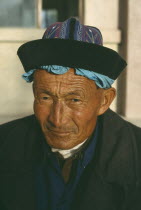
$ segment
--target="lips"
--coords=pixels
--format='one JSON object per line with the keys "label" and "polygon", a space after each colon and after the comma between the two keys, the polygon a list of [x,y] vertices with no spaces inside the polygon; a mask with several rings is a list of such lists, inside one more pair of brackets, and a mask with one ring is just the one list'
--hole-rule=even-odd
{"label": "lips", "polygon": [[67,135],[71,132],[69,131],[64,131],[51,129],[47,128],[49,131],[57,135]]}
{"label": "lips", "polygon": [[52,134],[53,134],[57,136],[66,136],[70,134],[71,133],[65,132],[58,132],[54,131],[56,132],[52,131],[51,130]]}

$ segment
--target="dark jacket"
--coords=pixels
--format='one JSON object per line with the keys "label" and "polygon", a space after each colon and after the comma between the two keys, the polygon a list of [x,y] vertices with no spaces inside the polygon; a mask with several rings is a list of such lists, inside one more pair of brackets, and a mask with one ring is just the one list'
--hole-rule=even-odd
{"label": "dark jacket", "polygon": [[[75,195],[75,199],[73,203],[72,210],[139,210],[141,209],[141,129],[122,119],[115,113],[110,110],[108,110],[105,114],[100,117],[101,129],[101,136],[98,141],[95,152],[94,159],[89,163],[80,179]],[[36,210],[36,202],[35,183],[34,179],[36,167],[42,163],[43,157],[42,138],[44,138],[40,129],[40,127],[34,115],[4,124],[0,126],[0,210]]]}

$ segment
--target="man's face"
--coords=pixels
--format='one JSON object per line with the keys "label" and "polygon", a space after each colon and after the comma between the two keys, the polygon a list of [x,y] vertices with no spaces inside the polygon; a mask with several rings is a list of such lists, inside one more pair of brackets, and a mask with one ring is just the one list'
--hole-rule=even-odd
{"label": "man's face", "polygon": [[63,149],[69,149],[81,143],[90,136],[95,128],[96,123],[101,103],[102,97],[102,89],[97,89],[97,88],[94,82],[82,76],[75,75],[74,69],[70,69],[67,73],[61,75],[57,75],[49,73],[44,70],[37,70],[34,75],[34,94],[35,98],[34,105],[34,111],[37,118],[40,124],[45,137],[47,142],[51,147]]}

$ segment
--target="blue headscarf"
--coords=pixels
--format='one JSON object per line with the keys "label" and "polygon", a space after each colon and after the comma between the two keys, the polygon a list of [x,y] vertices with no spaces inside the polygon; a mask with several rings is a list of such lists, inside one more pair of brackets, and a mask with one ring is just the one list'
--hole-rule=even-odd
{"label": "blue headscarf", "polygon": [[[115,81],[107,76],[87,70],[79,68],[75,68],[75,71],[76,75],[84,76],[85,77],[94,81],[95,81],[96,85],[101,88],[106,89],[110,88],[111,86],[114,82]],[[70,68],[71,67],[66,67],[55,65],[50,65],[46,66],[41,66],[40,69],[46,70],[48,72],[56,74],[63,74],[67,72]],[[33,76],[34,72],[38,69],[33,69],[28,72],[23,74],[22,77],[27,82],[32,82],[33,80]]]}

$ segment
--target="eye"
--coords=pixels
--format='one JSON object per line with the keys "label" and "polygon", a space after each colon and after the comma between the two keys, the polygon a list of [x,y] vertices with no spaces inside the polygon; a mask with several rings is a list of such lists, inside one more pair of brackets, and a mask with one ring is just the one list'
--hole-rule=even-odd
{"label": "eye", "polygon": [[46,96],[45,96],[41,98],[43,99],[41,100],[48,100],[50,98]]}
{"label": "eye", "polygon": [[74,102],[80,102],[80,100],[75,98],[71,100]]}

